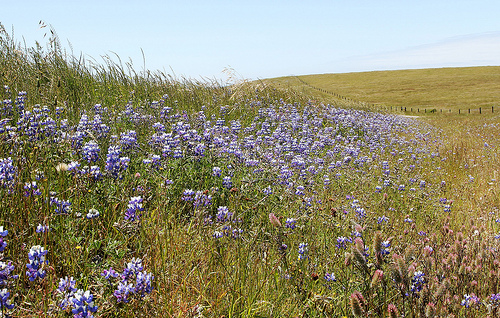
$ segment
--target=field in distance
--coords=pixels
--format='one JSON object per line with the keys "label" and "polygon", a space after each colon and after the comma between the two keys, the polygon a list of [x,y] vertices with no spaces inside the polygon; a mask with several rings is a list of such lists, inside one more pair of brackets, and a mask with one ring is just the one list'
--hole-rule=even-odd
{"label": "field in distance", "polygon": [[275,83],[284,88],[292,88],[320,98],[325,101],[333,100],[340,96],[356,101],[372,104],[376,107],[392,106],[409,108],[424,110],[451,110],[456,113],[460,109],[465,110],[470,108],[476,111],[480,107],[491,110],[491,106],[500,107],[500,66],[490,66],[486,67],[472,67],[382,71],[294,76],[283,77],[263,80]]}

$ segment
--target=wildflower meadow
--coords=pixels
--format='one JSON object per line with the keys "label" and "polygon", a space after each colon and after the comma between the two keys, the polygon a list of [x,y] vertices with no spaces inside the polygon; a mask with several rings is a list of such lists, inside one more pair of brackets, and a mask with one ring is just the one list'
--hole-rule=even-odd
{"label": "wildflower meadow", "polygon": [[104,57],[102,65],[63,52],[55,35],[45,47],[23,48],[2,29],[0,40],[0,317],[449,317],[497,317],[500,313],[499,267],[500,227],[498,176],[499,124],[497,117],[472,118],[450,117],[421,120],[388,113],[378,113],[343,102],[323,102],[299,92],[257,83],[223,85],[214,81],[198,82],[145,71],[137,73],[131,64]]}

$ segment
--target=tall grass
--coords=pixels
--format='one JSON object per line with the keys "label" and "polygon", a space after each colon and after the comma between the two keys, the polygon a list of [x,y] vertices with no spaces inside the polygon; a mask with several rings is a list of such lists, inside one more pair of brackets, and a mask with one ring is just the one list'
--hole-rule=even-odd
{"label": "tall grass", "polygon": [[[1,84],[5,86],[0,122],[0,220],[1,232],[1,313],[19,317],[48,316],[91,315],[107,317],[258,317],[425,316],[494,316],[498,314],[498,183],[498,141],[490,136],[498,133],[498,121],[492,118],[477,122],[426,123],[407,118],[324,104],[296,91],[280,89],[261,82],[226,86],[216,82],[198,82],[147,71],[135,72],[131,64],[105,56],[103,64],[65,54],[54,32],[46,47],[24,48],[3,31],[0,38]],[[453,133],[457,125],[464,127],[459,134]]]}

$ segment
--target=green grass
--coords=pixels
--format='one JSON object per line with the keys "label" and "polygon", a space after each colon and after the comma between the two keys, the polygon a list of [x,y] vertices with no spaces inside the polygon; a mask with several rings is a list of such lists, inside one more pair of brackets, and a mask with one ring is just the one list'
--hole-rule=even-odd
{"label": "green grass", "polygon": [[491,114],[491,106],[500,106],[500,66],[492,66],[488,67],[474,67],[384,71],[337,74],[324,74],[268,79],[282,87],[288,87],[314,93],[322,99],[336,101],[331,94],[312,89],[303,84],[299,79],[314,87],[338,94],[352,100],[361,102],[371,105],[374,110],[390,107],[406,107],[408,112],[412,107],[416,113],[417,108],[422,112],[434,109],[445,112],[450,110],[455,114],[460,108],[462,113],[470,109],[477,113],[480,106]]}

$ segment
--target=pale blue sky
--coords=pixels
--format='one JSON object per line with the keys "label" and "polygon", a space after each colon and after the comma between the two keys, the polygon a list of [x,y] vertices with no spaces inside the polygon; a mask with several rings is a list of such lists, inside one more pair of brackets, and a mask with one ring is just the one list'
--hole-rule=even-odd
{"label": "pale blue sky", "polygon": [[489,65],[500,65],[500,0],[452,1],[429,0],[409,1],[403,0],[299,1],[293,0],[207,1],[104,1],[4,1],[1,6],[0,21],[10,34],[13,28],[15,38],[33,47],[35,40],[45,44],[43,36],[47,29],[40,29],[38,24],[41,19],[56,30],[63,46],[72,45],[75,55],[83,54],[101,61],[100,56],[116,52],[124,62],[131,58],[138,72],[143,69],[142,48],[146,58],[146,69],[161,70],[178,77],[226,79],[223,68],[231,67],[243,78],[253,79],[292,75],[432,67]]}

